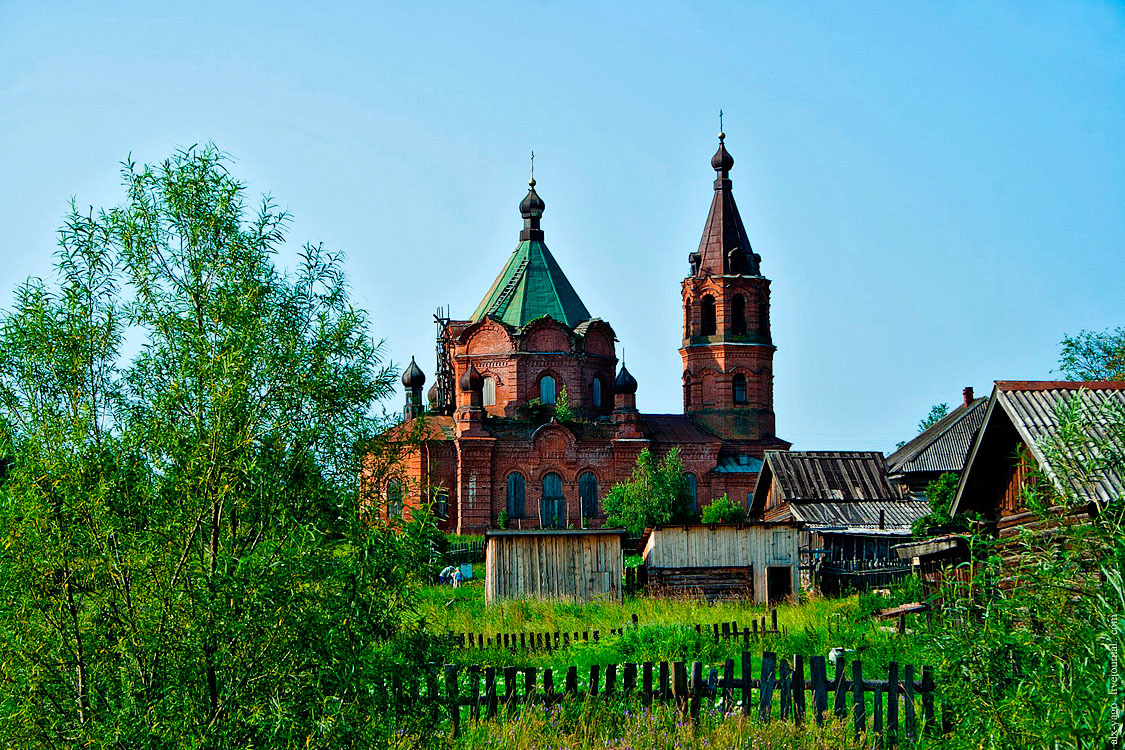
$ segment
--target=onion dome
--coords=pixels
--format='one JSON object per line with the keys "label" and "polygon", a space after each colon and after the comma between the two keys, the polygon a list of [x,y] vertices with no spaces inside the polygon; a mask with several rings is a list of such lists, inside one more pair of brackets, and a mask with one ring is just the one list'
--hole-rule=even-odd
{"label": "onion dome", "polygon": [[436,381],[431,387],[427,393],[427,400],[432,409],[437,407],[439,395]]}
{"label": "onion dome", "polygon": [[712,159],[711,164],[714,170],[720,173],[723,178],[727,177],[727,174],[733,166],[734,162],[733,158],[725,148],[724,142],[725,138],[725,133],[721,132],[717,135],[720,141],[718,149]]}
{"label": "onion dome", "polygon": [[545,208],[545,204],[535,190],[536,180],[532,177],[529,181],[529,191],[518,207],[524,222],[524,226],[520,236],[522,241],[535,240],[543,241],[544,236],[540,224],[541,217]]}
{"label": "onion dome", "polygon": [[483,377],[480,372],[476,369],[474,364],[470,363],[470,368],[460,377],[460,387],[462,391],[480,391],[483,387]]}
{"label": "onion dome", "polygon": [[417,389],[421,389],[425,381],[425,376],[412,356],[411,362],[404,372],[401,379],[402,384],[408,389],[412,390]]}
{"label": "onion dome", "polygon": [[635,378],[629,372],[623,363],[615,379],[615,391],[620,394],[635,394],[638,388],[638,384]]}

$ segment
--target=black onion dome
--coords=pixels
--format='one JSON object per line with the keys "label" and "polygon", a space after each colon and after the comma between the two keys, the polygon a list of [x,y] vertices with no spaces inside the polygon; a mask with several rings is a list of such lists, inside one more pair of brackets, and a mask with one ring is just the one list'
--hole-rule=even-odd
{"label": "black onion dome", "polygon": [[631,375],[623,364],[615,379],[615,390],[617,393],[630,394],[635,394],[638,388],[638,384],[635,378]]}
{"label": "black onion dome", "polygon": [[438,402],[439,393],[438,392],[438,386],[436,382],[435,382],[428,391],[427,395],[427,399],[428,403],[432,406],[436,406]]}
{"label": "black onion dome", "polygon": [[413,357],[411,362],[404,372],[401,379],[402,384],[408,389],[421,388],[425,382],[425,376]]}
{"label": "black onion dome", "polygon": [[480,391],[483,387],[483,377],[471,362],[470,367],[460,378],[460,387],[462,391]]}
{"label": "black onion dome", "polygon": [[714,170],[724,173],[729,171],[733,166],[734,162],[733,158],[725,148],[724,142],[725,134],[720,132],[719,137],[720,142],[719,147],[712,159],[711,164]]}
{"label": "black onion dome", "polygon": [[545,207],[545,203],[535,191],[535,181],[533,177],[529,182],[529,189],[528,193],[519,205],[520,212],[523,218],[538,218],[543,214]]}

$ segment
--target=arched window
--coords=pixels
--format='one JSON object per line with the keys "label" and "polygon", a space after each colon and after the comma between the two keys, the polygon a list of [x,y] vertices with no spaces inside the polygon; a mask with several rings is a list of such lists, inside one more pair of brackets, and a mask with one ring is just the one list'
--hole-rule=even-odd
{"label": "arched window", "polygon": [[701,307],[701,335],[706,336],[716,335],[716,309],[715,300],[712,295],[706,295],[702,298]]}
{"label": "arched window", "polygon": [[540,401],[544,404],[552,405],[556,403],[556,383],[554,377],[549,375],[544,375],[540,380],[539,385],[540,397]]}
{"label": "arched window", "polygon": [[600,377],[595,377],[592,382],[592,386],[591,401],[592,405],[595,409],[599,409],[603,406],[602,397],[602,385]]}
{"label": "arched window", "polygon": [[581,505],[583,518],[596,518],[599,512],[598,507],[598,492],[596,476],[591,472],[585,472],[579,477],[578,486],[579,497]]}
{"label": "arched window", "polygon": [[401,518],[403,513],[403,486],[402,481],[396,478],[388,479],[386,494],[388,506],[388,516],[392,518]]}
{"label": "arched window", "polygon": [[693,513],[698,512],[698,484],[696,476],[691,473],[685,473],[684,476],[688,489],[691,500],[691,509]]}
{"label": "arched window", "polygon": [[436,516],[441,519],[448,519],[448,500],[449,496],[447,491],[443,489],[437,489],[433,491],[433,511]]}
{"label": "arched window", "polygon": [[690,378],[685,378],[683,382],[683,390],[684,406],[686,410],[691,407],[692,386]]}
{"label": "arched window", "polygon": [[507,484],[506,507],[509,518],[518,519],[525,517],[525,480],[522,474],[515,472],[511,472],[507,478]]}
{"label": "arched window", "polygon": [[770,332],[768,301],[765,298],[758,301],[758,328],[760,333],[763,338],[769,338]]}
{"label": "arched window", "polygon": [[730,328],[732,335],[745,335],[747,332],[745,298],[740,294],[736,294],[732,299]]}
{"label": "arched window", "polygon": [[744,374],[739,373],[734,375],[732,379],[733,395],[733,400],[735,404],[745,404],[748,402],[747,391],[747,380]]}
{"label": "arched window", "polygon": [[541,526],[545,528],[565,528],[565,500],[562,493],[562,484],[560,475],[554,472],[550,472],[543,477],[542,484],[543,493],[540,505],[541,515]]}
{"label": "arched window", "polygon": [[495,405],[496,399],[496,385],[495,378],[489,376],[484,378],[483,383],[483,393],[482,400],[483,406],[490,406]]}

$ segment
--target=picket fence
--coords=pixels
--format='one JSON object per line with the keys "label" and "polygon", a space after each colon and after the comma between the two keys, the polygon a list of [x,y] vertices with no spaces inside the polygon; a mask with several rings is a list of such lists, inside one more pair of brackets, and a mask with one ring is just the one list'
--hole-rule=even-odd
{"label": "picket fence", "polygon": [[[776,719],[803,724],[810,708],[816,724],[823,724],[831,706],[832,715],[851,722],[857,736],[870,731],[882,737],[887,748],[900,739],[916,739],[921,732],[936,733],[934,670],[924,665],[920,681],[916,681],[914,667],[890,662],[886,680],[865,680],[861,660],[850,662],[850,680],[843,656],[835,661],[833,678],[828,678],[825,656],[808,658],[809,678],[806,682],[805,656],[794,656],[792,665],[772,652],[762,654],[760,677],[753,677],[751,653],[743,651],[738,677],[735,659],[726,659],[722,669],[710,668],[705,676],[702,662],[687,662],[627,663],[620,665],[623,679],[618,686],[619,664],[591,665],[588,681],[580,692],[577,666],[566,667],[562,691],[556,690],[552,668],[506,667],[444,664],[445,695],[441,697],[448,712],[454,736],[458,734],[467,709],[469,720],[493,719],[501,710],[536,705],[549,709],[564,700],[588,697],[594,699],[633,698],[645,705],[672,703],[696,720],[706,702],[726,714],[738,712],[764,723]],[[951,726],[943,710],[941,730],[947,733]],[[868,722],[868,693],[872,694],[870,728]]]}

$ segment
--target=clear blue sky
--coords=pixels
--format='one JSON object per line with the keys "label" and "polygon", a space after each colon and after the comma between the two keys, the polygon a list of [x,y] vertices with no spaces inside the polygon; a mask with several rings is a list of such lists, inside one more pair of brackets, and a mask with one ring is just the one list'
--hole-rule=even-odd
{"label": "clear blue sky", "polygon": [[987,394],[992,380],[1050,378],[1063,334],[1125,324],[1125,9],[1115,3],[511,3],[343,4],[274,2],[252,9],[225,3],[28,3],[0,2],[0,224],[3,228],[0,307],[24,277],[49,273],[57,226],[72,194],[81,205],[108,206],[121,200],[117,163],[131,152],[138,161],[158,161],[180,146],[211,140],[238,159],[232,170],[256,192],[269,192],[294,213],[292,249],[311,239],[346,251],[354,294],[397,364],[414,355],[433,378],[433,309],[449,303],[455,317],[470,315],[517,241],[529,152],[534,148],[547,242],[591,312],[613,324],[639,385],[638,404],[646,411],[680,412],[680,283],[700,236],[710,197],[718,109],[724,110],[738,204],[773,290],[777,432],[801,449],[891,449],[937,401],[957,402],[964,384]]}

